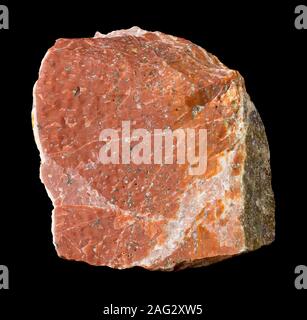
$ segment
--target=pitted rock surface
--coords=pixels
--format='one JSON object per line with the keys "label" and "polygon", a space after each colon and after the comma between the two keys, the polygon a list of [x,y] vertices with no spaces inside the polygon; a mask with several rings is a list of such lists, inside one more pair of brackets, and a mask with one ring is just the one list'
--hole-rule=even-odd
{"label": "pitted rock surface", "polygon": [[[104,35],[97,33],[94,38],[60,39],[48,51],[41,65],[39,78],[34,87],[33,124],[35,139],[40,152],[41,161],[40,176],[53,203],[52,226],[55,247],[59,256],[69,259],[83,261],[93,265],[120,268],[139,266],[152,270],[170,270],[192,266],[201,266],[269,244],[274,240],[274,198],[272,192],[268,145],[264,128],[258,113],[246,92],[244,81],[239,73],[226,67],[217,58],[198,46],[186,40],[158,32],[148,32],[136,27],[127,30],[120,30]],[[99,139],[100,132],[106,128],[121,128],[122,121],[131,120],[132,128],[144,128],[150,131],[156,128],[190,128],[207,130],[207,169],[203,175],[188,175],[189,164],[103,164],[97,160],[102,143]]]}

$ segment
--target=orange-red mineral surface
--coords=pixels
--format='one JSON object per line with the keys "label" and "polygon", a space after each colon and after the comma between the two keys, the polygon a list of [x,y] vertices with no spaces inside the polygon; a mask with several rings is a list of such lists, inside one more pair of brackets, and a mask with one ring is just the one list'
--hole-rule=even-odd
{"label": "orange-red mineral surface", "polygon": [[[32,114],[34,134],[41,158],[40,176],[53,203],[52,226],[54,245],[59,256],[67,259],[87,262],[92,265],[116,268],[127,268],[138,266],[152,270],[171,270],[194,266],[203,266],[271,243],[274,239],[274,198],[272,192],[268,145],[264,127],[258,113],[246,92],[243,78],[239,73],[226,67],[213,55],[187,40],[158,32],[148,32],[134,26],[128,30],[115,31],[105,35],[97,33],[94,38],[60,39],[48,51],[42,62],[38,79],[34,87],[34,100]],[[196,165],[187,161],[179,163],[132,162],[103,163],[99,157],[102,147],[108,143],[100,139],[101,132],[106,128],[121,133],[123,121],[130,121],[131,130],[144,129],[151,133],[156,129],[171,130],[206,129],[206,171],[191,175],[190,168]],[[131,138],[130,151],[138,143]],[[161,151],[166,152],[166,147],[163,143]],[[148,159],[153,160],[153,152]],[[195,146],[200,146],[199,139]]]}

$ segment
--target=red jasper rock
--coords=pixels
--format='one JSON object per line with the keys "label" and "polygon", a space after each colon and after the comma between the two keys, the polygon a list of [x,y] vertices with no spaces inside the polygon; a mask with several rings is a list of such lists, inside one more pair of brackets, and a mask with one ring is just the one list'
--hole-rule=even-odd
{"label": "red jasper rock", "polygon": [[[40,177],[54,205],[52,230],[58,255],[67,259],[83,261],[93,265],[123,268],[139,266],[152,270],[170,270],[192,266],[201,266],[269,244],[274,240],[274,198],[272,193],[268,145],[264,128],[259,115],[246,92],[243,79],[239,73],[224,66],[217,58],[198,46],[186,40],[158,32],[148,32],[135,27],[128,30],[115,31],[107,35],[97,33],[94,38],[68,39],[59,39],[47,53],[41,65],[39,77],[34,89],[33,122],[35,138],[41,157]],[[205,173],[198,175],[188,175],[190,164],[104,164],[99,161],[99,151],[102,145],[99,136],[104,128],[120,129],[123,121],[131,120],[131,127],[136,128],[154,129],[203,128],[207,130],[207,167]]]}

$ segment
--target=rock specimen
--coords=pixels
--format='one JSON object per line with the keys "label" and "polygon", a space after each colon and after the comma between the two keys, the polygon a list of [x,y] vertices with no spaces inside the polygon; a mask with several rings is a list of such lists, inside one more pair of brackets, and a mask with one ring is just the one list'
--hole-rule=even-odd
{"label": "rock specimen", "polygon": [[[34,88],[33,123],[35,138],[41,157],[40,176],[54,205],[52,230],[58,255],[67,259],[83,261],[93,265],[123,268],[139,266],[152,270],[171,270],[184,267],[205,265],[247,251],[254,250],[274,240],[274,201],[271,185],[268,145],[263,124],[245,89],[244,80],[238,72],[227,68],[214,56],[189,41],[158,32],[148,32],[135,27],[104,35],[97,33],[94,38],[68,39],[59,39],[47,53],[40,68],[39,78]],[[144,128],[150,131],[157,128],[174,130],[180,128],[207,129],[207,159],[205,172],[197,175],[189,174],[190,164],[106,163],[99,162],[99,153],[104,142],[99,139],[102,130],[108,128],[121,130],[122,122],[131,120],[131,129]]]}

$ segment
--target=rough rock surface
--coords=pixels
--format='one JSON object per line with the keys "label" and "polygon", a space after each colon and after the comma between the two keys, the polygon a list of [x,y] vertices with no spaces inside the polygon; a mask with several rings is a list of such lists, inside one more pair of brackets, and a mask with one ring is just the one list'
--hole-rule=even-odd
{"label": "rough rock surface", "polygon": [[[35,138],[41,157],[40,176],[54,205],[52,230],[58,255],[67,259],[82,261],[95,265],[123,268],[138,266],[153,270],[171,270],[184,267],[205,265],[271,243],[274,238],[274,201],[271,185],[268,144],[261,119],[245,90],[244,81],[238,72],[227,68],[214,56],[189,41],[158,32],[148,32],[135,27],[128,30],[115,31],[107,35],[97,33],[94,38],[68,39],[59,39],[47,53],[40,68],[39,78],[34,88],[33,123]],[[131,120],[134,128],[172,128],[206,128],[208,132],[208,160],[206,172],[202,175],[187,175],[189,165],[103,164],[97,160],[101,143],[98,136],[103,128],[120,128],[122,120]]]}

